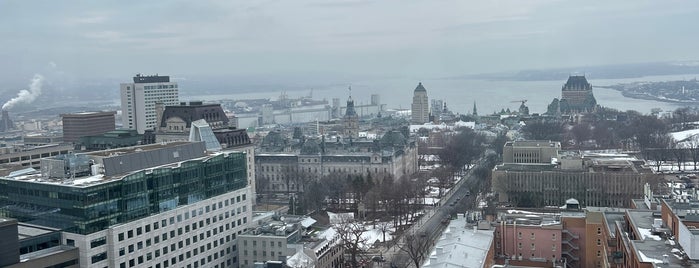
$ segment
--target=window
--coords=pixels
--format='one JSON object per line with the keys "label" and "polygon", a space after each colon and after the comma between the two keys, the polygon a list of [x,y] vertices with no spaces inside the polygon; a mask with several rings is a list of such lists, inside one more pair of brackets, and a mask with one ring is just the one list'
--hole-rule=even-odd
{"label": "window", "polygon": [[597,245],[600,246],[601,244],[601,239],[597,239]]}
{"label": "window", "polygon": [[557,249],[557,245],[553,244],[552,247],[552,251],[556,251]]}
{"label": "window", "polygon": [[535,238],[535,234],[532,232],[530,236],[530,239],[534,240]]}
{"label": "window", "polygon": [[520,232],[518,232],[517,238],[520,239],[522,239],[522,233]]}
{"label": "window", "polygon": [[535,244],[533,243],[531,243],[531,250],[535,250],[536,248],[535,249]]}
{"label": "window", "polygon": [[601,229],[599,226],[597,229],[597,235],[601,235]]}
{"label": "window", "polygon": [[91,263],[93,264],[106,259],[107,257],[107,253],[105,252],[103,252],[92,256],[91,259]]}
{"label": "window", "polygon": [[520,249],[521,251],[522,247],[522,243],[520,243],[522,242],[518,243],[518,249]]}
{"label": "window", "polygon": [[555,241],[556,239],[556,234],[554,234],[556,233],[552,234],[552,241]]}
{"label": "window", "polygon": [[124,233],[119,233],[118,236],[118,241],[123,241],[124,239]]}
{"label": "window", "polygon": [[96,239],[95,239],[90,242],[90,247],[93,248],[106,244],[106,237],[101,237]]}

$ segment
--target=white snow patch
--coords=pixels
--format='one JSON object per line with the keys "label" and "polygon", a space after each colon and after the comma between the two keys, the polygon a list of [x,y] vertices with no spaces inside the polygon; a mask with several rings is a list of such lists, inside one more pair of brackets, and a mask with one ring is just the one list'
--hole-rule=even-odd
{"label": "white snow patch", "polygon": [[651,239],[656,241],[660,241],[663,239],[656,235],[654,235],[652,234],[650,229],[644,228],[638,228],[639,231],[642,238],[645,240],[646,238]]}

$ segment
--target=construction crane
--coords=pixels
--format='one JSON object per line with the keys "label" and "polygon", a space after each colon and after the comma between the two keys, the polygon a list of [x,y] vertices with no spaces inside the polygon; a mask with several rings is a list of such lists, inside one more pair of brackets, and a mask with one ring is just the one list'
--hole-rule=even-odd
{"label": "construction crane", "polygon": [[517,100],[511,101],[509,102],[514,103],[521,102],[523,106],[527,101],[528,100],[524,99],[522,100]]}

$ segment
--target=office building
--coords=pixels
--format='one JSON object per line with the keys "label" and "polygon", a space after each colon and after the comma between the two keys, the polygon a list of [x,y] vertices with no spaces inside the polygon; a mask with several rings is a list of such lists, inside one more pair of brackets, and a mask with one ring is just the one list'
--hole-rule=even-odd
{"label": "office building", "polygon": [[237,235],[244,230],[251,218],[251,191],[247,182],[245,152],[207,152],[205,142],[176,142],[164,144],[154,144],[51,158],[42,163],[41,172],[26,169],[13,172],[0,179],[0,216],[12,217],[24,222],[57,228],[63,231],[61,243],[79,248],[79,267],[238,267],[236,244]]}
{"label": "office building", "polygon": [[543,142],[525,142],[526,146],[517,146],[518,142],[505,144],[503,159],[504,163],[495,167],[493,171],[493,190],[498,193],[500,202],[510,203],[516,206],[529,207],[554,206],[564,203],[568,198],[576,198],[582,206],[615,207],[631,207],[630,199],[643,197],[643,183],[655,181],[657,177],[642,159],[638,159],[631,155],[620,153],[597,153],[587,152],[583,153],[571,151],[563,152],[558,151],[559,143]]}
{"label": "office building", "polygon": [[411,107],[412,117],[411,124],[423,124],[429,122],[429,105],[427,93],[425,88],[420,82],[414,91],[413,101]]}
{"label": "office building", "polygon": [[108,112],[88,112],[69,114],[61,114],[63,127],[63,140],[66,142],[77,142],[81,137],[88,136],[94,136],[103,134],[107,132],[115,130],[115,116],[116,112],[112,111]]}
{"label": "office building", "polygon": [[136,129],[139,134],[143,134],[147,130],[151,130],[155,128],[157,123],[156,107],[156,103],[162,103],[165,105],[175,105],[179,104],[178,89],[178,84],[175,82],[170,82],[170,77],[157,75],[151,76],[146,76],[138,74],[133,79],[133,83],[123,83],[120,85],[123,129]]}

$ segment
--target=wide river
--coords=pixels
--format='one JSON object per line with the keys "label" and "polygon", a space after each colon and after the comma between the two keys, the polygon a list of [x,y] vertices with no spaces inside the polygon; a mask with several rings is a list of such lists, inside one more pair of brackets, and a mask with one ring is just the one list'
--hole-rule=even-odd
{"label": "wide river", "polygon": [[[500,81],[461,79],[433,79],[421,81],[427,90],[430,99],[441,99],[446,101],[447,105],[452,111],[460,113],[468,113],[472,111],[475,101],[479,114],[491,113],[503,109],[517,109],[520,104],[519,100],[526,100],[531,113],[540,113],[545,112],[548,104],[555,98],[560,98],[561,88],[565,81]],[[642,81],[666,81],[691,79],[699,75],[674,75],[670,76],[650,76],[638,78],[620,79],[588,79],[593,86],[594,95],[600,105],[621,110],[634,110],[644,113],[648,113],[654,108],[659,108],[665,111],[671,111],[683,105],[673,103],[629,98],[622,96],[620,92],[594,86],[606,86],[615,84]],[[351,82],[352,96],[356,105],[370,103],[370,94],[380,94],[381,102],[386,104],[389,109],[396,108],[409,109],[412,101],[413,91],[419,80],[401,79],[383,79]],[[235,100],[255,98],[266,98],[277,99],[281,91],[202,96],[188,96],[184,93],[181,99],[192,100],[217,101],[227,99]],[[334,98],[340,98],[343,105],[348,95],[347,85],[333,85],[331,86],[314,87],[313,98],[330,100]],[[296,98],[309,93],[309,91],[292,91],[286,93],[291,98]]]}

